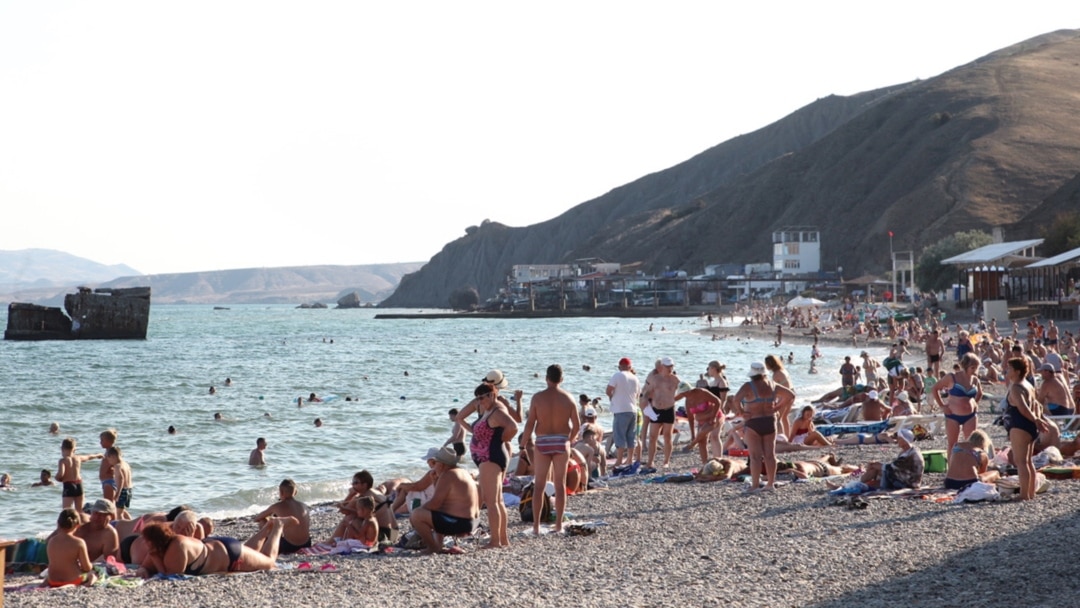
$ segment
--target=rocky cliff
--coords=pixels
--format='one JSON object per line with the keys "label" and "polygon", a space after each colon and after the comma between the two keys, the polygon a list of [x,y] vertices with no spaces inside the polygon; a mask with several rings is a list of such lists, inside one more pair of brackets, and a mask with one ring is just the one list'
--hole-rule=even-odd
{"label": "rocky cliff", "polygon": [[640,260],[648,273],[676,267],[698,274],[706,264],[771,260],[771,231],[786,225],[813,225],[821,229],[824,268],[843,267],[847,276],[888,267],[888,230],[895,232],[894,249],[917,251],[954,231],[1004,226],[1007,239],[1031,237],[1046,210],[1069,198],[1063,190],[1080,168],[1080,124],[1074,119],[1080,109],[1080,32],[1064,29],[1009,47],[927,80],[844,98],[824,98],[761,130],[730,140],[670,169],[641,178],[541,224],[516,229],[489,221],[447,246],[418,272],[405,277],[385,306],[443,306],[453,289],[471,284],[486,298],[500,285],[513,264],[565,262],[590,256],[626,263]]}

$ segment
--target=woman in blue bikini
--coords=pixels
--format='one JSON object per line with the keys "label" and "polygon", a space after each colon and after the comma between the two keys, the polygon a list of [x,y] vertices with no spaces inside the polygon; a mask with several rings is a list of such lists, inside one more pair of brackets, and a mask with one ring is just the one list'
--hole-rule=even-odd
{"label": "woman in blue bikini", "polygon": [[[931,392],[938,405],[944,413],[946,419],[947,453],[951,453],[952,448],[958,441],[961,430],[966,438],[977,429],[977,406],[982,397],[981,384],[977,374],[980,364],[979,357],[972,353],[967,353],[960,360],[960,371],[946,375],[934,385]],[[941,391],[948,391],[947,401],[942,401]]]}
{"label": "woman in blue bikini", "polygon": [[794,399],[794,393],[789,389],[775,384],[766,377],[767,370],[762,362],[753,362],[749,374],[750,381],[744,384],[734,396],[733,400],[745,421],[745,431],[744,436],[749,452],[751,475],[751,493],[761,489],[760,480],[763,464],[765,469],[766,483],[763,490],[773,490],[777,470],[776,447],[776,412],[790,409]]}

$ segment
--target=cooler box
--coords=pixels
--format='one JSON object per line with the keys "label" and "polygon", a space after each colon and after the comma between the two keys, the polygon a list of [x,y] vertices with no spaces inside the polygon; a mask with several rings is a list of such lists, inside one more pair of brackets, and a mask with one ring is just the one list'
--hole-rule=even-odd
{"label": "cooler box", "polygon": [[945,473],[947,466],[947,460],[944,450],[927,450],[922,452],[925,464],[924,471],[931,473]]}

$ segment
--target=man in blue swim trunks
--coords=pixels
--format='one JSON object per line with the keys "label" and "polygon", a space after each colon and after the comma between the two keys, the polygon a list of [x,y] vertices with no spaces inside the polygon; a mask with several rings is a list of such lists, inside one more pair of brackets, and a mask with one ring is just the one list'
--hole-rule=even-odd
{"label": "man in blue swim trunks", "polygon": [[475,481],[463,470],[458,467],[458,458],[452,447],[444,445],[435,456],[434,472],[437,478],[433,497],[425,504],[413,510],[410,516],[410,522],[419,535],[425,546],[424,554],[443,552],[442,537],[446,535],[459,535],[472,533],[478,523],[479,511],[479,496]]}

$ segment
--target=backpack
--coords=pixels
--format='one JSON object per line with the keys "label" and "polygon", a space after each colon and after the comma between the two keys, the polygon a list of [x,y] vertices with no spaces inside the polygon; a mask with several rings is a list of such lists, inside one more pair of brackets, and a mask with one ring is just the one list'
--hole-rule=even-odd
{"label": "backpack", "polygon": [[[529,483],[522,489],[521,500],[519,506],[519,514],[522,522],[533,522],[533,513],[534,483]],[[552,510],[551,501],[545,492],[541,492],[541,496],[542,504],[540,516],[542,522],[547,522],[552,520]]]}

